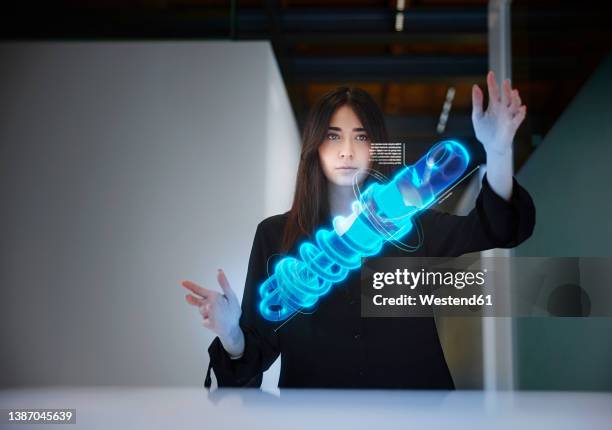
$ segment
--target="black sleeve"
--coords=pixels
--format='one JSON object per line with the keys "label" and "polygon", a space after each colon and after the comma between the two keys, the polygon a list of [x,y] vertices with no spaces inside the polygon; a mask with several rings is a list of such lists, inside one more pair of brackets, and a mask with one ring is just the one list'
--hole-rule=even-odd
{"label": "black sleeve", "polygon": [[[241,358],[232,360],[224,348],[219,338],[215,338],[208,349],[210,358],[209,373],[211,366],[214,371],[219,387],[227,386],[260,387],[263,372],[269,368],[279,355],[279,349],[278,338],[271,324],[267,323],[258,313],[258,287],[268,277],[267,268],[268,250],[261,222],[257,228],[249,260],[248,268],[242,302],[242,313],[239,324],[245,335],[245,349]],[[207,387],[210,387],[210,378],[207,374]]]}
{"label": "black sleeve", "polygon": [[491,189],[485,174],[482,180],[482,188],[477,198],[475,208],[466,216],[453,215],[433,210],[426,210],[419,216],[423,229],[426,252],[428,256],[453,257],[472,252],[495,248],[511,248],[517,246],[531,236],[535,225],[535,207],[529,194],[513,177],[513,186],[510,201],[506,201]]}

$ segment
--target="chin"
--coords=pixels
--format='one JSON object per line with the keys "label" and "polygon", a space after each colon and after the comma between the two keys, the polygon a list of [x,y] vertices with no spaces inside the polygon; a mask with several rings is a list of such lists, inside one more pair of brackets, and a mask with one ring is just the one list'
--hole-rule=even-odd
{"label": "chin", "polygon": [[352,186],[353,184],[352,178],[335,178],[330,181],[331,182],[337,186]]}
{"label": "chin", "polygon": [[[342,177],[337,177],[332,180],[331,182],[336,185],[339,186],[347,186],[352,187],[354,183],[354,181],[353,176],[340,176]],[[361,185],[366,177],[363,175],[358,175],[356,179],[357,179],[358,184]]]}

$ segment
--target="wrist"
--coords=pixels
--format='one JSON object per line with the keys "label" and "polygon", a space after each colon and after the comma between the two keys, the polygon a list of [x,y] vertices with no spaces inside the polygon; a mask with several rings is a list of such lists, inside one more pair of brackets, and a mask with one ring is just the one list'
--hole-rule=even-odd
{"label": "wrist", "polygon": [[244,335],[240,327],[237,323],[229,332],[225,334],[219,335],[220,340],[224,348],[230,355],[235,356],[241,355],[243,353],[245,344]]}
{"label": "wrist", "polygon": [[512,159],[513,149],[511,144],[509,145],[496,145],[495,149],[492,145],[485,146],[485,152],[488,160],[490,158],[503,159],[507,158]]}
{"label": "wrist", "polygon": [[502,151],[490,150],[486,151],[486,156],[487,172],[491,171],[500,173],[505,174],[508,170],[512,171],[513,169],[514,158],[512,148]]}
{"label": "wrist", "polygon": [[512,195],[513,179],[513,155],[511,150],[503,153],[487,153],[486,168],[487,181],[490,187],[495,193],[506,201],[510,201]]}
{"label": "wrist", "polygon": [[506,157],[512,154],[513,150],[513,139],[509,139],[506,137],[500,137],[500,138],[486,142],[480,142],[483,146],[488,157]]}

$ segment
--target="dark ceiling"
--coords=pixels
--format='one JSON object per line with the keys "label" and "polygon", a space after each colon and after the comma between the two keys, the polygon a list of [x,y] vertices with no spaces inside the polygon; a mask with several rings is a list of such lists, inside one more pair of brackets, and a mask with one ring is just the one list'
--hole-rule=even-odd
{"label": "dark ceiling", "polygon": [[[217,1],[205,0],[75,1],[35,2],[3,10],[0,31],[4,39],[70,39],[115,40],[120,39],[271,40],[300,126],[312,102],[324,92],[341,84],[361,86],[371,93],[384,111],[393,140],[411,143],[416,153],[441,137],[452,136],[474,143],[470,118],[471,106],[470,89],[473,82],[483,86],[488,67],[487,26],[487,0],[405,0],[401,32],[396,29],[397,1],[331,0],[267,0]],[[524,162],[610,48],[612,39],[609,16],[598,8],[599,3],[587,1],[566,3],[539,1],[512,1],[512,41],[513,85],[518,88],[528,109],[528,116],[516,139],[516,168]],[[436,127],[449,86],[456,90],[449,119],[443,134]]]}

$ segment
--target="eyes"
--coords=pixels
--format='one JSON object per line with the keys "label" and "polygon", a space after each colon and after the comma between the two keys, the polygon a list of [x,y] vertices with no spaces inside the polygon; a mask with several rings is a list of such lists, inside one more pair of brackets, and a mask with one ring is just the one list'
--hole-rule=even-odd
{"label": "eyes", "polygon": [[[355,140],[359,141],[360,142],[367,142],[369,141],[369,137],[365,134],[360,134],[355,136]],[[335,141],[340,140],[340,135],[339,135],[335,133],[328,133],[326,139],[331,141]]]}

